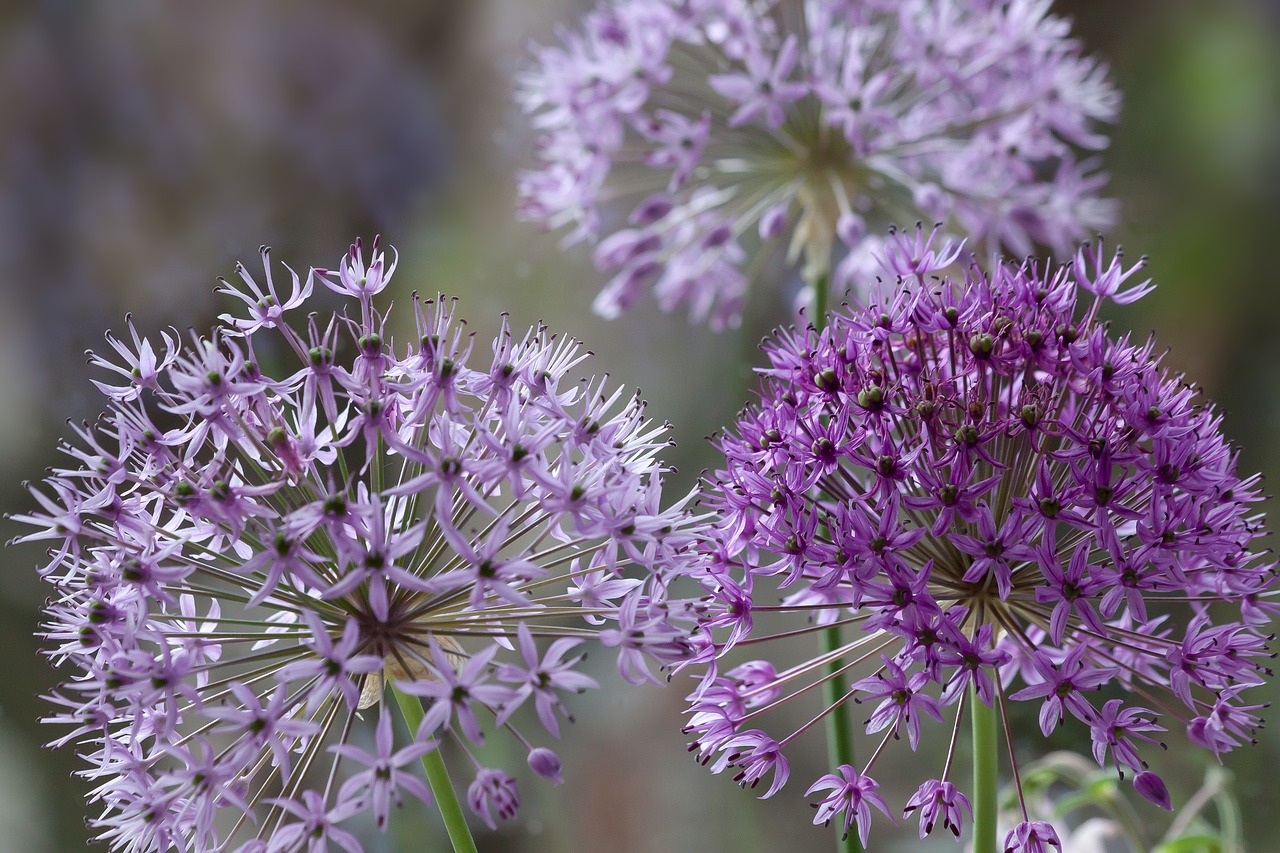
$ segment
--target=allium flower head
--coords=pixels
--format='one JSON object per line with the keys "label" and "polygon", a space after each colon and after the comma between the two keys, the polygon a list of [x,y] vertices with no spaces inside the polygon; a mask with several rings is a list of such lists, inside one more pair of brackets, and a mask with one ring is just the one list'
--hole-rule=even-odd
{"label": "allium flower head", "polygon": [[[535,773],[558,783],[561,761],[529,728],[532,721],[558,737],[570,695],[597,685],[577,669],[589,640],[619,648],[619,666],[632,681],[654,677],[648,666],[680,659],[689,648],[667,617],[666,576],[685,560],[691,519],[680,507],[660,508],[666,428],[646,421],[640,400],[573,374],[586,357],[575,342],[536,329],[517,339],[504,324],[488,360],[478,365],[451,301],[413,297],[414,340],[398,349],[384,330],[387,315],[373,303],[396,267],[375,245],[367,260],[357,243],[336,271],[318,270],[278,290],[264,249],[265,286],[240,268],[241,283],[221,288],[249,306],[207,336],[166,337],[158,348],[133,335],[133,349],[109,336],[122,361],[113,384],[101,383],[111,410],[64,449],[72,461],[33,491],[42,508],[18,519],[40,529],[22,538],[55,543],[42,574],[54,587],[44,632],[65,682],[53,698],[61,710],[48,720],[71,729],[57,740],[82,750],[102,814],[92,822],[115,850],[247,850],[360,849],[344,821],[366,812],[384,829],[392,803],[429,795],[414,765],[447,736],[467,748],[495,732],[511,739]],[[472,805],[483,819],[514,816],[519,802],[515,777],[473,759]],[[383,692],[389,683],[426,703],[424,719],[408,742],[397,744]],[[293,324],[317,280],[350,301],[342,314]]]}
{"label": "allium flower head", "polygon": [[[617,316],[649,288],[666,311],[686,304],[694,318],[719,326],[737,322],[749,282],[774,250],[785,246],[789,262],[803,258],[809,283],[839,264],[832,279],[837,291],[869,284],[889,226],[942,222],[942,237],[967,237],[971,248],[1027,255],[1040,243],[1060,252],[1112,221],[1112,205],[1096,196],[1104,180],[1073,153],[1105,146],[1096,124],[1114,119],[1119,101],[1097,61],[1083,57],[1066,21],[1048,14],[1048,0],[806,0],[801,4],[760,0],[603,0],[578,29],[563,34],[561,46],[540,48],[535,66],[522,82],[520,99],[540,134],[539,165],[520,179],[521,214],[594,244],[596,266],[614,274],[594,305],[602,315]],[[606,204],[621,207],[616,218],[601,211]]]}
{"label": "allium flower head", "polygon": [[[777,709],[839,671],[844,703],[856,703],[873,748],[859,751],[865,764],[836,768],[811,789],[835,787],[817,815],[827,821],[844,809],[865,833],[874,765],[894,738],[914,749],[940,723],[957,726],[972,695],[987,705],[1029,704],[1046,736],[1063,725],[1088,738],[1098,764],[1112,766],[1144,796],[1167,809],[1170,795],[1142,758],[1168,729],[1186,729],[1192,742],[1221,753],[1246,740],[1260,721],[1244,693],[1264,680],[1274,567],[1251,548],[1262,533],[1257,476],[1240,478],[1218,414],[1180,377],[1163,368],[1153,343],[1114,337],[1097,316],[1104,302],[1132,302],[1151,288],[1132,279],[1141,267],[1103,258],[1101,246],[1085,246],[1065,268],[999,265],[987,276],[974,265],[964,282],[908,276],[885,302],[835,312],[824,330],[783,331],[767,343],[760,397],[718,441],[726,465],[706,482],[707,500],[723,517],[699,571],[709,596],[700,664],[706,670],[692,698],[689,725],[698,755],[716,769],[745,768],[747,739],[771,744],[767,766],[752,752],[754,778],[785,769],[789,744],[813,724],[779,731]],[[904,809],[919,816],[922,836],[939,824],[959,836],[970,803],[954,782],[952,745]],[[791,664],[775,658],[728,667],[723,658],[734,646],[762,654],[772,635],[793,636],[841,625],[845,642],[831,654]],[[1011,851],[1056,844],[1052,831],[1028,820],[1007,842]]]}

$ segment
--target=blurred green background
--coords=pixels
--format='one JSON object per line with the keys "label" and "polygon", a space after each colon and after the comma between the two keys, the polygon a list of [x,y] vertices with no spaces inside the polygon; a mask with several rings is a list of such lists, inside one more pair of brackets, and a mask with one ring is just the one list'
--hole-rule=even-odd
{"label": "blurred green background", "polygon": [[[540,320],[581,339],[597,354],[592,369],[645,392],[651,417],[675,424],[675,488],[686,490],[715,459],[703,437],[731,419],[748,395],[757,341],[786,313],[780,290],[754,289],[744,327],[718,335],[642,305],[622,322],[606,323],[588,312],[599,281],[585,254],[514,220],[513,171],[530,160],[531,139],[508,97],[531,40],[545,42],[589,5],[575,0],[294,0],[192,4],[42,0],[3,4],[0,14],[0,501],[8,511],[28,510],[33,502],[19,481],[40,479],[68,419],[91,419],[101,408],[82,354],[131,311],[140,330],[207,328],[227,305],[213,294],[214,280],[266,243],[295,268],[333,265],[352,238],[380,233],[400,250],[399,298],[413,289],[457,295],[485,354],[500,311],[508,311],[517,330]],[[1056,2],[1092,51],[1109,62],[1126,106],[1104,158],[1125,222],[1114,236],[1132,255],[1149,254],[1157,292],[1113,316],[1118,328],[1156,332],[1171,356],[1227,413],[1226,430],[1242,446],[1241,469],[1280,473],[1280,298],[1274,257],[1280,213],[1280,5],[1273,0],[1132,0],[1125,2]],[[478,839],[482,851],[763,851],[829,848],[828,832],[812,828],[803,789],[823,771],[820,738],[793,763],[793,783],[763,804],[692,762],[679,731],[683,689],[630,689],[604,671],[609,688],[582,697],[564,745],[566,785],[525,784],[522,820]],[[32,638],[45,592],[34,572],[41,548],[8,548],[0,581],[0,645],[6,670],[0,693],[0,853],[51,853],[84,849],[84,785],[72,776],[74,755],[45,750],[39,694],[55,683]],[[1274,851],[1280,828],[1272,781],[1280,740],[1265,731],[1260,746],[1229,756],[1251,851]],[[371,837],[370,850],[444,849],[429,814],[417,807],[386,838]],[[1192,793],[1210,757],[1176,747],[1158,764],[1179,802]],[[952,849],[916,841],[914,820],[895,832],[877,817],[873,850]],[[910,795],[911,770],[900,760],[901,779],[885,776],[891,803]],[[1030,718],[1021,755],[1045,749]],[[1054,746],[1084,748],[1060,736]]]}

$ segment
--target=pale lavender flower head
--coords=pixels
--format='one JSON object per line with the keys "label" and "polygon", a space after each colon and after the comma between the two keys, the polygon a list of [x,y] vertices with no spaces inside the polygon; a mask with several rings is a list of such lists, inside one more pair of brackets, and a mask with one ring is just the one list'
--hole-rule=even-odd
{"label": "pale lavender flower head", "polygon": [[[690,651],[666,594],[668,576],[685,570],[694,522],[681,503],[662,509],[666,429],[645,419],[641,400],[575,373],[587,357],[577,343],[539,328],[514,338],[505,323],[481,364],[450,300],[412,298],[414,338],[395,347],[376,299],[395,269],[375,244],[368,259],[356,243],[335,272],[316,270],[278,290],[264,249],[265,285],[241,268],[243,283],[221,288],[249,305],[207,336],[169,337],[155,348],[131,331],[132,347],[108,337],[124,364],[102,388],[111,410],[63,448],[71,461],[33,491],[41,508],[17,518],[39,529],[23,538],[54,544],[42,573],[53,589],[43,633],[65,678],[49,721],[69,729],[55,741],[82,751],[100,815],[92,820],[101,838],[118,850],[228,850],[361,849],[346,822],[363,813],[384,829],[393,804],[430,797],[418,761],[446,737],[454,739],[474,781],[470,801],[482,820],[514,816],[519,802],[516,776],[479,764],[470,747],[495,734],[513,743],[517,765],[558,783],[562,770],[547,741],[559,736],[571,696],[597,684],[578,669],[590,641],[616,646],[623,675],[638,681]],[[424,720],[407,742],[396,744],[384,690],[389,683],[426,703]],[[345,310],[328,318],[301,313],[317,280],[347,299]]]}
{"label": "pale lavender flower head", "polygon": [[[1263,534],[1258,476],[1240,477],[1219,416],[1182,377],[1164,368],[1154,343],[1113,336],[1098,315],[1105,302],[1129,303],[1151,289],[1118,255],[1107,260],[1100,245],[1084,247],[1064,268],[1000,265],[986,275],[974,264],[963,282],[909,275],[886,301],[835,311],[824,330],[783,331],[767,342],[760,397],[718,441],[726,466],[707,479],[705,500],[723,519],[698,571],[709,595],[688,730],[699,758],[717,770],[750,768],[754,780],[771,771],[759,752],[745,756],[741,739],[769,740],[774,767],[784,769],[792,743],[832,709],[796,729],[777,709],[838,673],[845,703],[871,742],[857,767],[835,768],[814,787],[833,790],[819,805],[823,821],[843,812],[865,834],[874,770],[895,738],[912,748],[950,726],[950,750],[921,764],[922,785],[903,811],[918,814],[922,837],[939,824],[958,836],[970,807],[953,767],[956,729],[971,699],[1006,709],[1027,702],[1046,736],[1062,725],[1157,806],[1170,808],[1169,792],[1144,759],[1167,730],[1186,729],[1191,741],[1220,753],[1246,740],[1260,721],[1244,695],[1265,678],[1275,565],[1254,547]],[[793,660],[768,639],[816,632],[838,624],[846,642],[827,657]],[[1027,822],[1010,836],[1009,849],[1026,853],[1058,843],[1046,826]],[[767,660],[743,664],[734,648]]]}
{"label": "pale lavender flower head", "polygon": [[521,214],[595,245],[595,264],[612,275],[594,306],[604,316],[617,316],[649,289],[665,311],[686,306],[694,318],[717,327],[737,323],[750,281],[780,248],[789,264],[803,260],[809,283],[828,272],[836,290],[869,288],[890,227],[937,222],[944,238],[967,238],[971,249],[1029,255],[1038,244],[1060,253],[1114,220],[1113,204],[1097,197],[1105,178],[1075,155],[1107,145],[1098,123],[1114,120],[1119,100],[1099,62],[1083,56],[1065,21],[1049,14],[1047,0],[806,0],[799,4],[760,0],[603,0],[578,28],[563,33],[560,46],[538,48],[536,65],[522,80],[519,100],[539,133],[539,164],[520,178]]}

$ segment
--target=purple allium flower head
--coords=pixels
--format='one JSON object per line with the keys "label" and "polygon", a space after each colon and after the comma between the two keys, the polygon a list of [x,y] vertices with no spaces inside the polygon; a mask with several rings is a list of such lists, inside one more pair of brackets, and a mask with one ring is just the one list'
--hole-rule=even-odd
{"label": "purple allium flower head", "polygon": [[[473,346],[449,300],[412,298],[415,339],[398,349],[385,332],[387,314],[374,303],[396,266],[375,244],[368,258],[357,243],[335,271],[315,270],[278,289],[264,248],[265,286],[240,269],[243,287],[224,282],[222,290],[248,302],[247,318],[229,314],[209,336],[171,337],[155,348],[131,328],[128,341],[107,337],[123,366],[92,358],[112,371],[109,412],[64,449],[73,462],[33,490],[40,508],[17,519],[38,529],[22,538],[54,543],[42,573],[53,589],[43,633],[65,678],[51,720],[71,729],[56,742],[82,750],[102,813],[93,823],[115,850],[301,849],[360,847],[342,822],[364,812],[385,829],[393,802],[430,796],[415,765],[446,736],[466,747],[493,733],[512,739],[535,774],[559,782],[561,761],[530,729],[538,725],[557,738],[571,696],[597,684],[578,670],[587,643],[601,638],[619,648],[619,667],[633,682],[654,678],[651,669],[688,656],[687,633],[670,624],[686,612],[667,603],[667,580],[689,562],[695,520],[681,505],[660,509],[666,428],[646,421],[641,400],[572,374],[587,357],[575,342],[538,328],[517,339],[503,323],[489,363],[474,365]],[[472,761],[471,804],[486,822],[516,814],[516,778]],[[429,705],[411,741],[396,745],[384,691],[388,682]],[[302,313],[316,280],[348,300],[346,309],[328,319]]]}
{"label": "purple allium flower head", "polygon": [[[797,729],[775,710],[838,673],[845,702],[856,703],[874,747],[862,753],[865,763],[822,778],[820,788],[853,783],[871,791],[872,767],[894,738],[915,749],[934,719],[957,727],[971,700],[1004,707],[1028,702],[1046,735],[1061,725],[1089,739],[1095,759],[1133,780],[1138,793],[1167,809],[1170,795],[1142,756],[1165,730],[1185,727],[1191,741],[1221,753],[1246,740],[1260,721],[1243,695],[1268,674],[1265,628],[1256,606],[1273,596],[1275,566],[1253,548],[1261,530],[1259,477],[1236,474],[1237,454],[1222,435],[1220,415],[1162,362],[1152,343],[1114,337],[1098,316],[1103,303],[1132,301],[1151,287],[1131,280],[1143,266],[1105,257],[1100,244],[1082,247],[1071,264],[1054,269],[1004,263],[986,275],[974,263],[963,282],[909,275],[884,302],[834,311],[825,330],[782,331],[766,343],[760,397],[717,442],[726,464],[705,482],[706,501],[722,518],[697,570],[709,596],[694,666],[701,670],[687,725],[698,758],[716,770],[750,767],[742,739],[770,743],[773,764],[783,767],[792,742],[833,709],[827,707]],[[952,773],[956,737],[904,811],[919,812],[923,834],[939,823],[957,835],[969,806]],[[821,630],[841,625],[845,643],[819,658],[729,664],[731,649],[794,648],[768,640]],[[1011,838],[1012,850],[1044,849],[1057,841],[1041,824],[1025,823]],[[821,804],[827,817],[839,810],[830,798]]]}
{"label": "purple allium flower head", "polygon": [[1096,195],[1106,179],[1074,153],[1106,146],[1097,124],[1115,118],[1119,100],[1099,63],[1082,55],[1066,21],[1048,14],[1044,0],[812,0],[791,4],[751,0],[602,0],[577,29],[563,33],[560,46],[540,48],[518,96],[539,134],[539,165],[520,178],[521,214],[595,245],[595,265],[613,276],[595,302],[597,312],[616,317],[648,289],[666,311],[686,305],[694,318],[717,327],[737,323],[750,280],[776,249],[785,248],[788,263],[802,260],[809,283],[829,272],[837,292],[873,283],[889,227],[922,221],[942,223],[934,252],[964,236],[973,248],[1027,255],[1040,243],[1060,252],[1113,221],[1113,206]]}

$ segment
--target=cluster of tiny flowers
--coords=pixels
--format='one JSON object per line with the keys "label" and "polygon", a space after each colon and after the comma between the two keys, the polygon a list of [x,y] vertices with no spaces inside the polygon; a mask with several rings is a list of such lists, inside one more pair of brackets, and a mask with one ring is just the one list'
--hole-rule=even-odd
{"label": "cluster of tiny flowers", "polygon": [[[1094,125],[1114,118],[1119,102],[1100,64],[1083,56],[1065,21],[1047,14],[1049,0],[853,0],[603,0],[577,31],[564,33],[562,46],[542,48],[519,93],[539,132],[539,165],[520,179],[521,214],[594,243],[596,266],[614,274],[594,304],[603,316],[617,316],[650,287],[664,310],[687,304],[693,317],[717,327],[738,322],[749,281],[784,242],[789,262],[804,256],[806,281],[817,282],[835,264],[836,291],[869,283],[888,227],[922,221],[942,223],[946,234],[987,250],[1029,254],[1038,242],[1061,252],[1113,220],[1112,205],[1096,196],[1105,179],[1074,158],[1073,149],[1101,149],[1107,142]],[[601,218],[605,202],[625,208],[626,223]]]}
{"label": "cluster of tiny flowers", "polygon": [[[959,837],[971,803],[952,780],[958,727],[970,704],[1032,703],[1045,737],[1064,724],[1089,735],[1095,760],[1131,778],[1139,794],[1167,809],[1170,795],[1142,756],[1167,728],[1184,727],[1191,742],[1220,754],[1249,741],[1260,720],[1244,692],[1264,680],[1274,567],[1251,548],[1262,532],[1257,477],[1240,478],[1219,417],[1182,379],[1163,368],[1152,343],[1113,338],[1097,315],[1104,302],[1131,303],[1151,287],[1126,283],[1141,266],[1104,259],[1100,245],[1084,247],[1064,268],[1004,264],[985,275],[974,265],[963,282],[937,278],[926,264],[904,278],[888,301],[834,312],[826,329],[783,332],[767,343],[760,398],[718,442],[726,463],[707,483],[708,501],[724,517],[698,571],[710,596],[688,726],[699,759],[751,786],[771,776],[766,797],[786,783],[789,744],[839,705],[858,704],[874,744],[858,767],[844,764],[816,781],[818,823],[840,817],[866,840],[872,807],[890,814],[871,771],[890,741],[904,737],[914,751],[925,736],[925,718],[953,726],[945,759],[905,805],[904,817],[918,811],[921,838],[940,824]],[[834,652],[794,663],[764,658],[732,666],[725,653],[834,626],[845,635]],[[843,697],[793,732],[778,732],[776,710],[835,677]],[[1005,842],[1007,851],[1043,850],[1059,844],[1050,825],[1028,819]]]}
{"label": "cluster of tiny flowers", "polygon": [[[617,648],[619,670],[630,682],[655,678],[649,666],[682,659],[689,644],[669,619],[665,586],[691,544],[689,514],[660,504],[666,427],[648,422],[638,399],[570,374],[587,356],[576,343],[535,329],[519,340],[503,325],[487,366],[467,366],[473,343],[446,300],[412,299],[417,338],[399,353],[384,333],[385,315],[373,303],[395,270],[374,244],[368,264],[357,243],[335,271],[315,270],[278,292],[264,249],[265,288],[241,267],[240,282],[220,289],[248,307],[205,337],[162,335],[157,347],[130,328],[131,340],[107,336],[116,358],[90,357],[114,375],[99,385],[111,410],[64,449],[72,461],[33,491],[42,509],[18,518],[40,529],[22,539],[55,541],[43,575],[53,588],[45,629],[52,659],[66,675],[49,722],[70,727],[56,742],[80,749],[102,814],[91,822],[114,850],[360,850],[345,821],[363,813],[385,830],[391,804],[430,795],[412,766],[448,736],[473,765],[467,801],[485,823],[517,813],[517,781],[505,769],[482,766],[471,749],[490,730],[511,737],[535,774],[559,782],[562,768],[554,751],[532,742],[526,718],[555,738],[569,713],[562,699],[597,684],[579,669],[586,640]],[[383,691],[391,685],[426,708],[421,723],[398,748]],[[290,325],[286,314],[300,314],[317,280],[349,301],[343,313]],[[295,362],[274,378],[261,365]]]}

